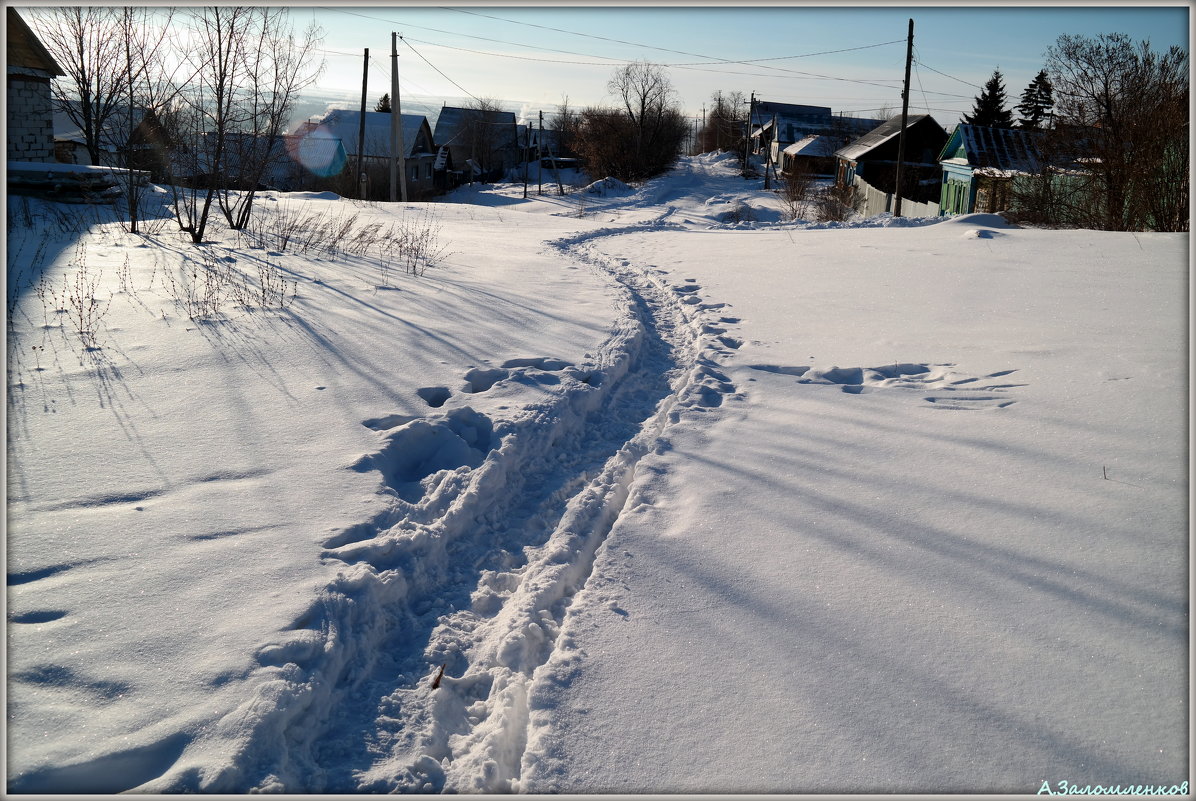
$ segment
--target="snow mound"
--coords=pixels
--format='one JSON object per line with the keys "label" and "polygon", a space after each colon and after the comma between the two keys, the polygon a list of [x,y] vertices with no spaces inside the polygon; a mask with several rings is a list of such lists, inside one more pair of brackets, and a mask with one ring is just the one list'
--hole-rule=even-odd
{"label": "snow mound", "polygon": [[287,193],[287,199],[293,199],[320,200],[339,200],[342,198],[335,193],[330,191],[323,191],[319,192],[295,192]]}
{"label": "snow mound", "polygon": [[626,195],[635,191],[629,186],[623,182],[613,177],[608,177],[592,183],[585,187],[582,191],[586,194],[604,197],[608,197]]}
{"label": "snow mound", "polygon": [[981,213],[974,213],[954,216],[943,221],[949,225],[956,225],[972,227],[983,226],[981,227],[1008,229],[1017,227],[999,214]]}

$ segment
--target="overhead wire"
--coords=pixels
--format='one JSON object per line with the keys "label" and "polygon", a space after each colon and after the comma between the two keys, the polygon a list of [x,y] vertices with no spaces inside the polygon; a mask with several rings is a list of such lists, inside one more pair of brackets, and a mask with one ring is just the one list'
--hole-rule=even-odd
{"label": "overhead wire", "polygon": [[[896,40],[814,53],[754,59],[737,60],[673,50],[618,40],[610,40],[615,42],[707,59],[706,62],[693,63],[661,64],[665,67],[696,70],[720,65],[759,64],[762,68],[778,73],[798,75],[818,79],[844,81],[883,86],[879,81],[891,79],[877,79],[869,80],[841,78],[768,65],[759,62],[793,59],[886,46],[904,41]],[[599,62],[579,62],[478,50],[417,39],[412,39],[423,44],[482,55],[531,61],[588,66],[607,66],[630,63],[625,59],[536,46],[406,23],[402,23],[404,29],[408,27],[520,47],[535,51],[560,53],[604,60]],[[345,14],[400,25],[397,21],[337,8],[327,8]],[[720,74],[768,77],[757,73],[741,73],[706,69]],[[588,35],[529,23],[515,23],[578,35]],[[476,14],[484,17],[489,15]]]}
{"label": "overhead wire", "polygon": [[[542,25],[512,20],[481,13],[449,8],[444,10],[456,11],[494,20],[616,43],[707,59],[707,62],[666,64],[660,65],[665,67],[752,77],[779,77],[778,73],[797,76],[804,79],[838,81],[891,89],[897,87],[880,82],[900,83],[900,79],[881,79],[869,80],[821,74],[768,65],[761,62],[786,60],[875,48],[905,42],[901,40],[795,55],[736,60],[670,49]],[[405,23],[400,23],[404,26],[526,48],[530,50],[605,59],[601,61],[582,62],[479,50],[400,36],[408,48],[452,85],[477,102],[477,97],[447,75],[411,44],[411,40],[430,46],[487,56],[538,62],[587,66],[608,66],[631,63],[623,59],[541,47]],[[773,73],[769,75],[711,68],[738,64],[757,64]],[[343,9],[326,7],[327,10],[399,25],[396,21]],[[974,85],[931,67],[918,59],[915,63],[943,76],[975,88]],[[931,91],[930,94],[968,99],[951,93]],[[927,92],[921,85],[919,74],[919,85],[925,102],[929,107]],[[340,56],[354,55],[338,51],[321,51]],[[380,65],[375,65],[381,73],[387,71]]]}

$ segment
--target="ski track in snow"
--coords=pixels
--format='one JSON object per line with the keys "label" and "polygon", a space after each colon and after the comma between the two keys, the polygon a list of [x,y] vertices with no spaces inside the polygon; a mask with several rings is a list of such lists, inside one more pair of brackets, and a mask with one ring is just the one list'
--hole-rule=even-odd
{"label": "ski track in snow", "polygon": [[[383,437],[380,451],[363,457],[352,468],[382,474],[389,507],[374,519],[334,534],[325,541],[325,558],[345,563],[337,579],[277,642],[264,645],[256,656],[262,668],[277,675],[216,728],[238,746],[218,776],[183,770],[171,790],[326,792],[450,791],[501,792],[517,790],[528,731],[527,695],[536,669],[550,660],[568,605],[590,576],[596,553],[623,509],[641,457],[663,445],[662,433],[683,416],[718,407],[737,391],[718,363],[743,343],[727,332],[737,319],[720,315],[725,304],[703,302],[696,281],[668,284],[661,270],[603,257],[592,249],[596,239],[668,225],[669,209],[662,217],[636,225],[600,229],[550,243],[563,257],[609,275],[621,292],[623,308],[607,341],[580,366],[546,356],[510,360],[497,368],[469,368],[456,386],[423,387],[418,394],[430,406],[427,416],[391,415],[362,422]],[[471,395],[490,392],[508,382],[542,391],[544,399],[490,418],[467,405]]]}

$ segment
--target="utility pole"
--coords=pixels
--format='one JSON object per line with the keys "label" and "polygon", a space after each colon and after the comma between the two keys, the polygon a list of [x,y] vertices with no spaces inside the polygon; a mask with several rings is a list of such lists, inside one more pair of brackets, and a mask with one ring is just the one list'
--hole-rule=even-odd
{"label": "utility pole", "polygon": [[397,40],[399,35],[392,31],[392,47],[391,96],[392,100],[391,133],[392,154],[391,161],[391,185],[390,198],[392,202],[397,200],[396,194],[401,186],[401,198],[403,202],[407,202],[406,170],[401,120],[401,111],[399,93]]}
{"label": "utility pole", "polygon": [[528,183],[529,179],[528,175],[531,145],[530,147],[530,138],[531,126],[525,123],[525,140],[523,146],[523,181],[524,185],[523,194],[523,198],[527,200],[528,194]]}
{"label": "utility pole", "polygon": [[777,141],[778,137],[777,127],[778,123],[777,115],[774,113],[772,120],[772,139],[769,143],[765,169],[765,177],[764,186],[765,190],[771,189],[770,178],[770,170],[773,165],[772,151],[773,147],[772,143]]}
{"label": "utility pole", "polygon": [[906,128],[908,120],[908,113],[913,40],[914,22],[911,17],[908,24],[907,53],[905,68],[901,128],[899,135],[897,162],[895,180],[895,195],[893,217],[900,217],[902,201],[901,193],[906,137]]}
{"label": "utility pole", "polygon": [[390,80],[396,90],[391,93],[390,111],[393,116],[391,122],[398,131],[398,184],[403,192],[403,203],[407,202],[407,142],[403,142],[403,104],[398,98],[398,49],[392,34],[391,43],[391,52],[395,58],[395,76]]}
{"label": "utility pole", "polygon": [[364,48],[364,59],[361,102],[357,148],[357,164],[356,173],[359,195],[359,199],[365,199],[367,184],[363,170],[363,158],[365,130],[368,73],[369,69],[369,48]]}
{"label": "utility pole", "polygon": [[[560,172],[556,162],[556,153],[550,153],[550,158],[554,176],[558,185],[558,195],[564,196],[563,184],[560,176]],[[540,141],[543,142],[543,111],[541,110],[539,114],[540,124]]]}
{"label": "utility pole", "polygon": [[753,91],[750,98],[749,115],[746,127],[744,151],[743,169],[745,176],[748,171],[749,156],[750,150],[752,127],[754,116],[755,99]]}

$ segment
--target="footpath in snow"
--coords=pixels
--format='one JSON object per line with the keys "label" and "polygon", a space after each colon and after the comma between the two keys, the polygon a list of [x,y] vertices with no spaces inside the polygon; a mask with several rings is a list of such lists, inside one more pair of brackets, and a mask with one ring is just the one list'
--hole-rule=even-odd
{"label": "footpath in snow", "polygon": [[[728,157],[703,156],[638,189],[603,181],[584,193],[522,197],[522,187],[470,188],[434,208],[443,268],[406,276],[385,248],[254,241],[227,231],[196,249],[164,230],[145,240],[98,221],[85,232],[62,207],[9,199],[9,792],[1037,792],[1042,785],[1180,784],[1187,773],[1187,509],[1185,307],[1187,236],[1016,229],[991,216],[824,225],[785,221],[777,198],[736,175]],[[418,212],[319,196],[276,195],[261,202],[274,221],[378,231]],[[212,272],[226,276],[219,314],[191,316]],[[289,303],[251,303],[237,283],[292,287]],[[73,320],[98,313],[88,342]]]}

